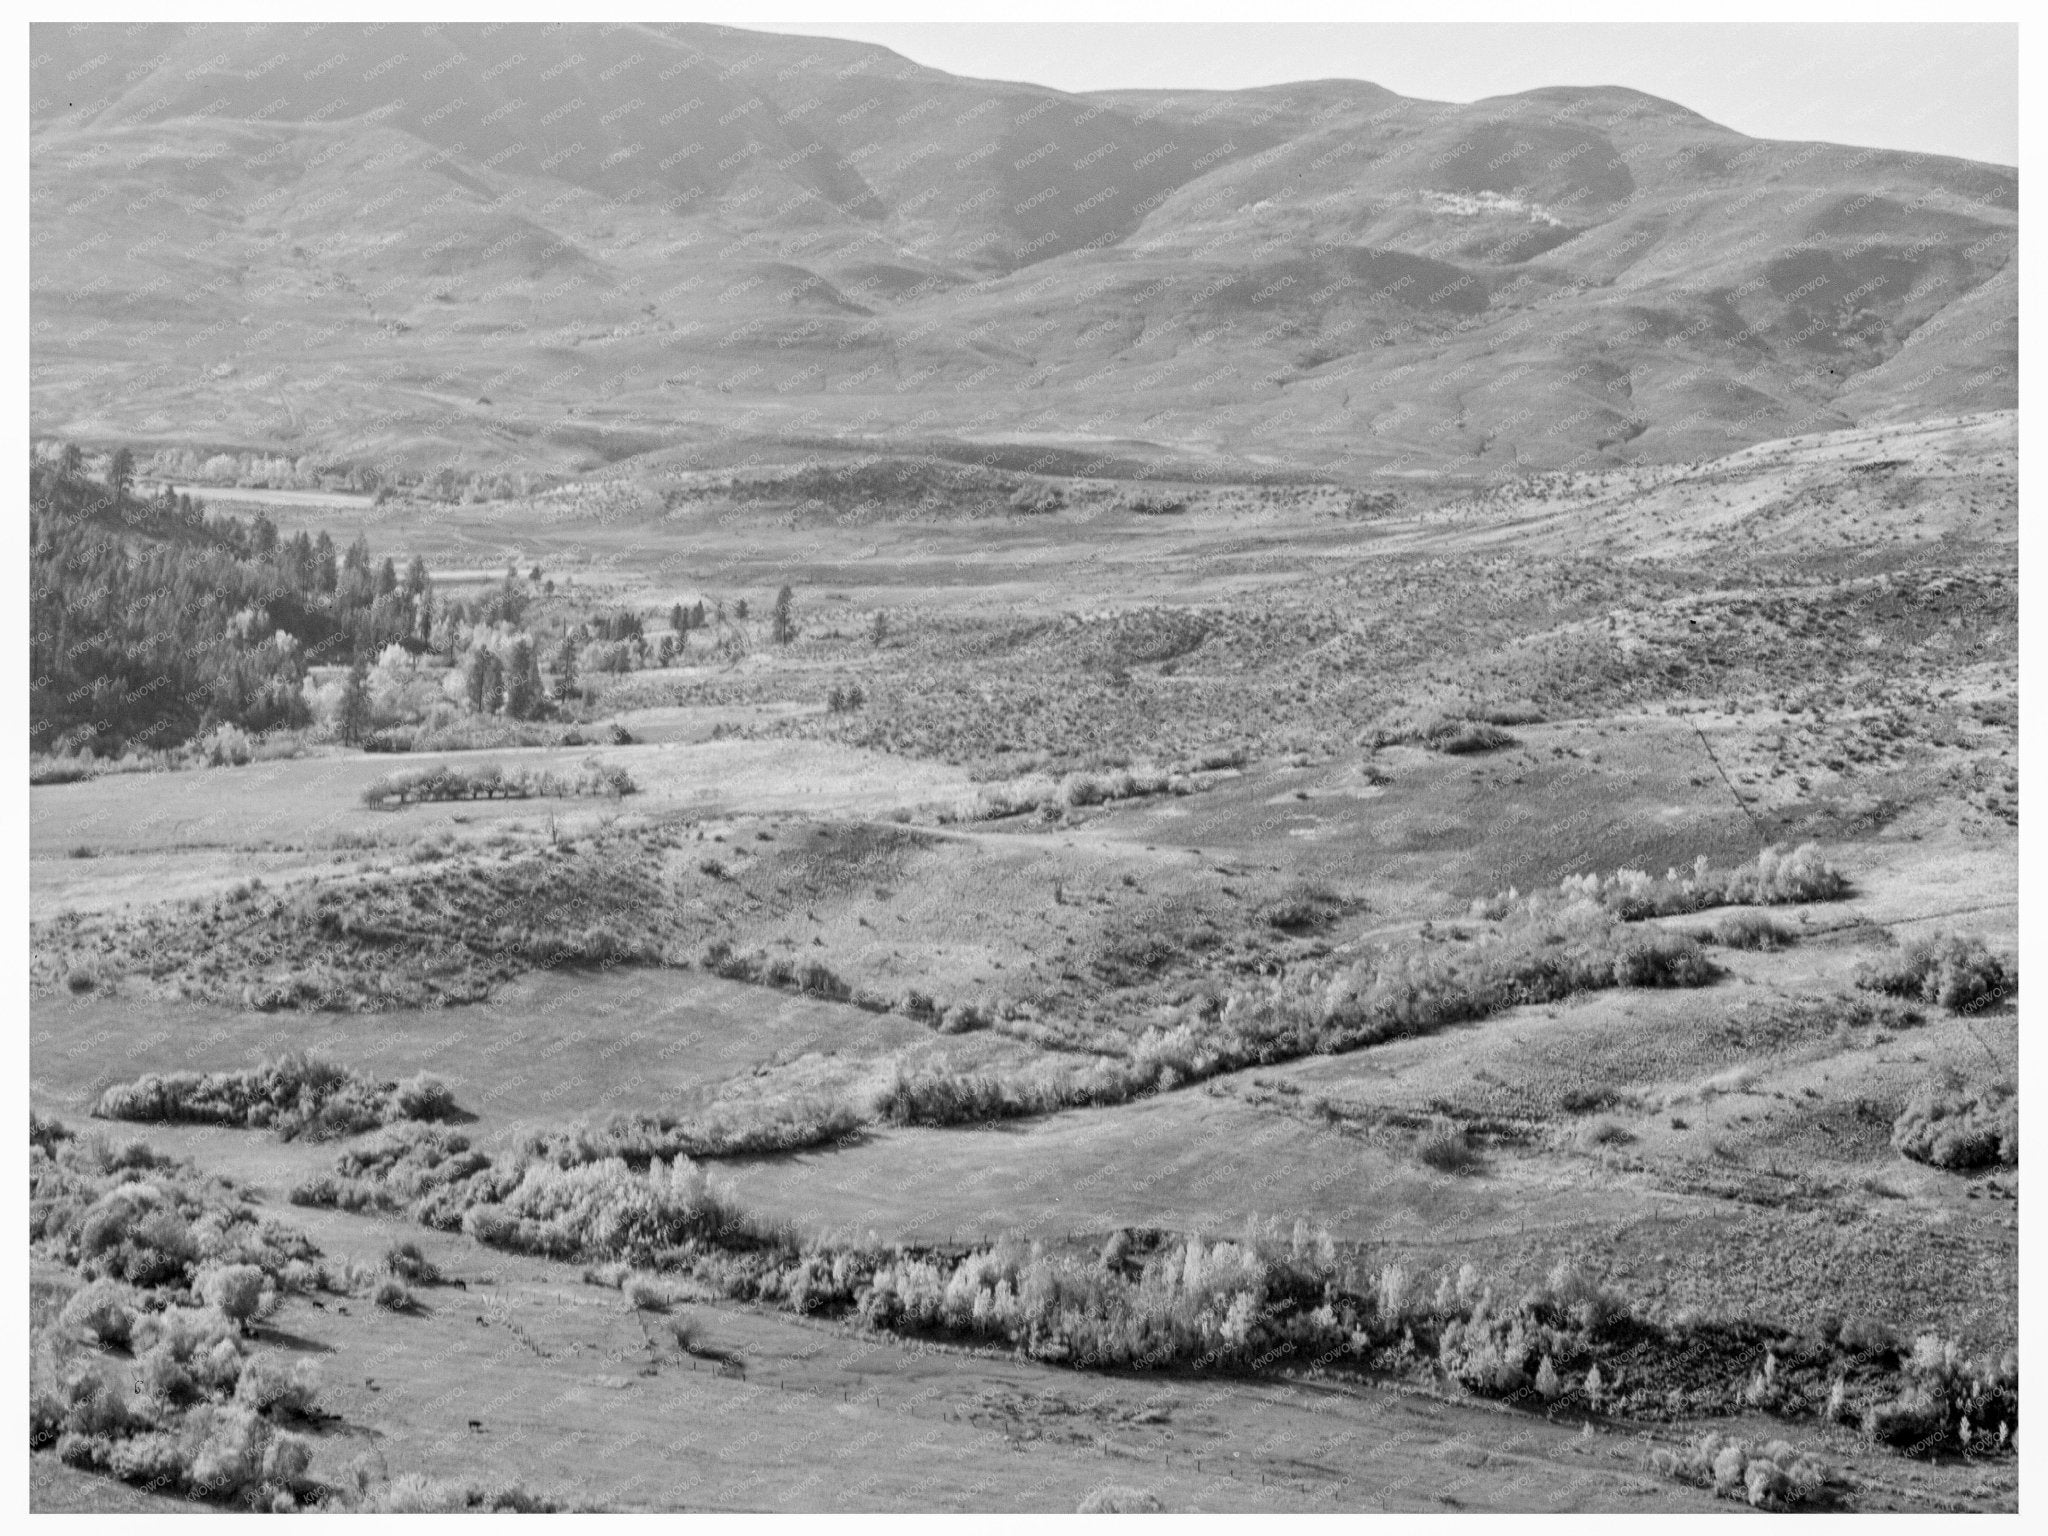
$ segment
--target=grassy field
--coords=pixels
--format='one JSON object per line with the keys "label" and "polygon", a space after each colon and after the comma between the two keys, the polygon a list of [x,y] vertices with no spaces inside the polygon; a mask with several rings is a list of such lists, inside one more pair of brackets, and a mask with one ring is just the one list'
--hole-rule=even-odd
{"label": "grassy field", "polygon": [[[559,1262],[386,1215],[286,1202],[349,1148],[218,1125],[92,1123],[101,1091],[147,1074],[229,1070],[302,1049],[382,1083],[429,1071],[447,1083],[475,1149],[510,1160],[529,1135],[659,1112],[748,1123],[808,1105],[838,1110],[853,1128],[788,1153],[715,1158],[736,1206],[817,1249],[967,1247],[1011,1234],[1076,1253],[1128,1234],[1234,1238],[1252,1219],[1324,1234],[1361,1274],[1401,1265],[1427,1293],[1472,1264],[1514,1295],[1569,1261],[1650,1327],[1943,1337],[1988,1360],[2017,1343],[2017,1164],[1952,1170],[1901,1154],[1892,1127],[1925,1084],[2014,1081],[2019,1031],[2011,987],[1964,1012],[1863,987],[1867,964],[1940,932],[2019,947],[2010,418],[1835,436],[1662,471],[1452,494],[1370,526],[1219,498],[1184,517],[792,529],[638,529],[550,601],[661,612],[689,594],[798,586],[799,639],[604,679],[598,709],[631,744],[383,755],[313,744],[298,758],[41,785],[31,790],[31,1106],[76,1128],[149,1143],[249,1186],[259,1207],[365,1266],[408,1236],[451,1278],[404,1313],[318,1289],[287,1295],[257,1336],[322,1367],[314,1478],[481,1477],[516,1466],[530,1487],[619,1508],[1069,1509],[1106,1484],[1145,1490],[1171,1509],[1735,1509],[1646,1460],[1708,1431],[1791,1440],[1837,1469],[1830,1500],[1852,1509],[2016,1508],[2013,1453],[1908,1457],[1826,1417],[1742,1410],[1745,1356],[1699,1405],[1604,1416],[1487,1401],[1428,1361],[1396,1371],[1080,1371],[699,1290],[653,1310]],[[1846,887],[1825,897],[1624,917],[1559,891],[1586,876],[1747,867],[1766,846],[1811,842]],[[575,772],[590,761],[628,773],[633,794],[365,807],[363,790],[427,762]],[[1607,956],[1661,945],[1704,962],[1683,986],[1625,966],[1542,990],[1538,960],[1551,942]],[[37,1508],[140,1508],[154,1499],[36,1454]],[[892,1114],[901,1081],[1007,1091],[1002,1117]],[[503,524],[544,565],[576,535],[509,509]],[[37,1274],[55,1297],[81,1277],[39,1250]],[[1343,1035],[1342,985],[1378,1024]],[[1524,944],[1508,991],[1471,990]],[[866,706],[828,711],[826,691],[853,680]],[[704,1349],[683,1350],[667,1323],[686,1313]],[[1203,1065],[1191,1040],[1247,1047]]]}

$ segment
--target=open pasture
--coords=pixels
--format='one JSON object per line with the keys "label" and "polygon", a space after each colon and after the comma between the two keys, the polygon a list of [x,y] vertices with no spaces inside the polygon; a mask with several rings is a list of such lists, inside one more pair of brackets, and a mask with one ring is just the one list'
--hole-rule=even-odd
{"label": "open pasture", "polygon": [[[1571,1265],[1646,1329],[1783,1330],[1780,1339],[1938,1335],[1991,1362],[2016,1338],[2017,1166],[1944,1167],[1903,1152],[1894,1126],[1943,1082],[1990,1089],[2011,1077],[2019,1033],[2012,985],[1967,1012],[1862,984],[1918,941],[1960,932],[2010,957],[2018,938],[2011,585],[1981,539],[1945,538],[1947,573],[1890,574],[1800,542],[1786,571],[1710,581],[1686,562],[1798,522],[1778,512],[1865,448],[1760,450],[1692,481],[1544,490],[1355,525],[1213,502],[1174,518],[1069,527],[1003,523],[767,531],[758,558],[810,538],[789,644],[747,628],[741,651],[596,677],[588,744],[368,754],[310,741],[298,755],[32,788],[31,1104],[81,1130],[148,1142],[248,1185],[264,1208],[366,1266],[404,1237],[469,1288],[423,1288],[411,1313],[324,1291],[282,1301],[275,1336],[326,1364],[316,1475],[479,1477],[517,1461],[532,1486],[617,1507],[1069,1508],[1107,1482],[1145,1489],[1173,1508],[1704,1508],[1710,1495],[1646,1462],[1739,1415],[1824,1457],[1844,1508],[2011,1507],[2011,1459],[1904,1463],[1853,1425],[1751,1398],[1742,1350],[1703,1376],[1653,1364],[1629,1412],[1595,1419],[1503,1405],[1434,1359],[1314,1378],[1281,1368],[1097,1373],[765,1303],[674,1260],[667,1311],[632,1304],[590,1267],[415,1221],[401,1208],[290,1203],[363,1147],[204,1124],[96,1124],[99,1094],[149,1073],[226,1072],[303,1050],[381,1084],[430,1073],[447,1085],[472,1154],[515,1167],[534,1138],[653,1136],[653,1126],[826,1126],[795,1147],[706,1158],[736,1210],[811,1253],[956,1252],[1008,1241],[1070,1256],[1133,1243],[1325,1241],[1368,1292],[1389,1265],[1433,1295],[1471,1271],[1510,1296]],[[1599,905],[1810,840],[1842,890],[1641,915]],[[625,545],[544,600],[604,613],[730,591],[754,566],[668,568]],[[631,794],[362,803],[392,773],[485,765],[560,775],[623,769]],[[1993,494],[2003,439],[1981,423],[1941,429],[1916,448],[1931,505]],[[1628,561],[1568,563],[1545,542],[1587,518],[1632,529]],[[1657,530],[1720,475],[1751,499],[1680,546]],[[871,1447],[861,1476],[803,1481],[826,1441]],[[672,1342],[680,1314],[747,1375]],[[53,1507],[92,1486],[37,1459]],[[1543,980],[1544,922],[1581,969]],[[1911,518],[1861,530],[1864,552],[1910,540]],[[1679,956],[1676,982],[1620,956]],[[404,1361],[452,1363],[455,1394]],[[733,524],[704,547],[745,554]]]}

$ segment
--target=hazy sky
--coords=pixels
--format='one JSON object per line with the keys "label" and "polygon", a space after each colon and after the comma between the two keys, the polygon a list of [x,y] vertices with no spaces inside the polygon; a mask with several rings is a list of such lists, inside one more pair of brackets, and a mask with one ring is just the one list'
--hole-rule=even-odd
{"label": "hazy sky", "polygon": [[2011,165],[2017,163],[2018,29],[2010,24],[1518,24],[744,23],[763,29],[834,36],[882,44],[922,64],[965,76],[1034,82],[1073,92],[1122,87],[1237,88],[1319,78],[1365,79],[1407,96],[1458,102],[1549,85],[1621,84],[1674,100],[1740,132],[1766,138],[1811,139],[1948,154]]}

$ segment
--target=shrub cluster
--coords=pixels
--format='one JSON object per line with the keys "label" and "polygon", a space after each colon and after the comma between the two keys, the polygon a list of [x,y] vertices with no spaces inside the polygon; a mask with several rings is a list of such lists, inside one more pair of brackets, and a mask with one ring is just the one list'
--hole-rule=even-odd
{"label": "shrub cluster", "polygon": [[1957,1012],[1976,1011],[2004,1000],[2017,986],[2017,962],[1993,954],[1981,938],[1956,935],[1939,935],[1910,942],[1895,954],[1860,965],[1853,979],[1859,988],[1939,1005]]}
{"label": "shrub cluster", "polygon": [[400,770],[366,786],[361,793],[361,804],[372,809],[422,802],[506,798],[605,796],[615,798],[636,793],[639,788],[626,769],[591,758],[574,774],[519,767],[508,770],[494,763],[468,767],[450,764]]}
{"label": "shrub cluster", "polygon": [[1913,1352],[1900,1363],[1900,1389],[1895,1397],[1867,1405],[1862,1416],[1863,1429],[1876,1443],[1928,1456],[1953,1450],[1980,1451],[2009,1444],[2017,1419],[2019,1381],[2016,1355],[2008,1353],[1998,1362],[1967,1357],[1957,1342],[1927,1333],[1916,1340]]}
{"label": "shrub cluster", "polygon": [[[1596,1413],[1609,1406],[1609,1392],[1592,1345],[1627,1315],[1619,1301],[1576,1268],[1562,1263],[1552,1269],[1546,1283],[1513,1302],[1498,1297],[1462,1271],[1455,1286],[1437,1296],[1434,1311],[1444,1320],[1437,1331],[1437,1361],[1444,1372],[1476,1394],[1525,1402],[1532,1393],[1547,1406],[1577,1395]],[[1407,1310],[1387,1296],[1400,1294],[1407,1280],[1396,1265],[1381,1274],[1382,1306],[1397,1313]],[[1568,1390],[1565,1381],[1581,1378],[1584,1385]]]}
{"label": "shrub cluster", "polygon": [[88,1282],[68,1299],[60,1315],[59,1323],[67,1332],[86,1335],[104,1346],[125,1347],[130,1342],[134,1323],[134,1294],[128,1286],[116,1280],[102,1278]]}
{"label": "shrub cluster", "polygon": [[344,1490],[324,1507],[363,1514],[553,1513],[559,1513],[583,1507],[548,1496],[529,1493],[521,1484],[489,1485],[466,1479],[434,1479],[418,1473],[407,1473],[383,1483],[366,1483],[354,1491]]}
{"label": "shrub cluster", "polygon": [[1775,845],[1766,848],[1751,863],[1724,870],[1713,869],[1702,855],[1687,872],[1672,868],[1660,879],[1640,870],[1620,869],[1605,877],[1592,873],[1561,880],[1559,890],[1567,899],[1591,898],[1625,921],[1684,914],[1726,905],[1781,905],[1842,899],[1850,890],[1848,878],[1822,858],[1817,844],[1808,843],[1788,852]]}
{"label": "shrub cluster", "polygon": [[[426,718],[413,726],[398,725],[377,732],[363,741],[364,751],[397,754],[455,752],[483,752],[522,748],[571,748],[592,745],[606,739],[612,745],[631,744],[630,734],[621,739],[624,728],[615,721],[605,728],[585,718],[581,726],[521,719],[504,714],[453,712],[446,706],[431,708]],[[558,716],[577,710],[579,704],[589,702],[573,696],[546,702],[550,712]]]}
{"label": "shrub cluster", "polygon": [[1145,486],[1136,486],[1122,490],[1111,498],[1111,506],[1142,515],[1170,515],[1185,512],[1193,500],[1188,492]]}
{"label": "shrub cluster", "polygon": [[1062,488],[1057,484],[1033,482],[1021,485],[1009,495],[1008,504],[1011,509],[1028,514],[1042,514],[1057,511],[1066,504]]}
{"label": "shrub cluster", "polygon": [[474,1203],[463,1216],[463,1229],[484,1244],[560,1259],[626,1258],[642,1263],[693,1238],[723,1245],[757,1240],[766,1232],[745,1215],[722,1187],[713,1186],[705,1169],[679,1157],[672,1165],[655,1158],[644,1173],[635,1173],[622,1158],[564,1168],[540,1162],[526,1164],[516,1185],[499,1201]]}
{"label": "shrub cluster", "polygon": [[247,1353],[240,1331],[214,1311],[176,1307],[145,1317],[137,1329],[132,1391],[104,1362],[90,1357],[68,1360],[31,1393],[31,1443],[54,1446],[65,1463],[156,1489],[276,1513],[310,1506],[368,1512],[551,1511],[564,1506],[513,1488],[490,1491],[471,1484],[430,1482],[415,1475],[375,1485],[364,1470],[353,1487],[325,1488],[310,1478],[311,1445],[284,1426],[317,1417],[318,1381],[310,1361],[287,1362],[275,1353]]}
{"label": "shrub cluster", "polygon": [[715,1104],[699,1115],[686,1117],[665,1111],[615,1115],[608,1123],[530,1133],[502,1163],[473,1148],[466,1136],[426,1125],[401,1125],[342,1154],[333,1173],[303,1181],[292,1193],[293,1203],[356,1210],[409,1210],[432,1225],[455,1228],[471,1202],[503,1199],[530,1163],[569,1168],[611,1159],[642,1170],[655,1160],[698,1159],[772,1154],[837,1142],[857,1132],[862,1119],[844,1103],[804,1096],[787,1100]]}
{"label": "shrub cluster", "polygon": [[32,754],[29,781],[32,787],[82,782],[97,776],[99,770],[90,756],[77,757],[58,755]]}
{"label": "shrub cluster", "polygon": [[279,1430],[268,1415],[243,1402],[208,1399],[181,1409],[134,1406],[106,1376],[88,1367],[68,1376],[58,1391],[40,1396],[32,1409],[33,1433],[52,1441],[65,1464],[155,1488],[280,1513],[298,1508],[301,1496],[311,1492],[311,1446],[302,1436]]}
{"label": "shrub cluster", "polygon": [[91,1278],[104,1278],[142,1287],[198,1291],[204,1275],[244,1267],[259,1273],[258,1287],[277,1291],[305,1289],[315,1281],[318,1251],[301,1233],[261,1216],[230,1183],[201,1177],[188,1165],[157,1155],[139,1142],[116,1150],[97,1137],[62,1140],[53,1154],[32,1143],[30,1167],[30,1241],[42,1252]]}
{"label": "shrub cluster", "polygon": [[[278,1425],[313,1414],[317,1388],[310,1364],[247,1351],[247,1325],[274,1306],[280,1292],[319,1283],[318,1253],[302,1235],[260,1217],[233,1187],[135,1144],[117,1151],[98,1138],[79,1140],[46,1121],[32,1124],[30,1238],[35,1252],[86,1277],[35,1343],[31,1388],[31,1444],[54,1447],[67,1464],[190,1495],[272,1509],[292,1509],[309,1491],[310,1447]],[[125,1349],[133,1354],[127,1382],[109,1368],[98,1352]]]}
{"label": "shrub cluster", "polygon": [[1347,904],[1344,898],[1327,887],[1311,882],[1296,882],[1261,905],[1259,915],[1270,926],[1284,932],[1295,932],[1321,928],[1346,910]]}
{"label": "shrub cluster", "polygon": [[660,942],[644,933],[636,933],[626,921],[601,919],[573,927],[540,927],[505,936],[512,941],[507,946],[528,963],[541,968],[596,967],[624,964],[657,964],[664,954]]}
{"label": "shrub cluster", "polygon": [[1142,1257],[1127,1256],[1113,1269],[1093,1254],[1051,1251],[1041,1244],[1010,1239],[960,1255],[898,1253],[882,1259],[856,1297],[854,1315],[866,1326],[913,1334],[947,1335],[1006,1343],[1033,1357],[1081,1367],[1250,1366],[1262,1358],[1358,1351],[1370,1337],[1369,1302],[1342,1297],[1342,1310],[1323,1301],[1325,1282],[1339,1279],[1333,1244],[1310,1237],[1304,1225],[1291,1245],[1258,1240],[1206,1242],[1199,1234],[1161,1244]]}
{"label": "shrub cluster", "polygon": [[1417,1158],[1431,1168],[1448,1173],[1463,1173],[1478,1165],[1480,1158],[1463,1128],[1441,1118],[1423,1130],[1417,1138],[1415,1149]]}
{"label": "shrub cluster", "polygon": [[1165,1507],[1159,1499],[1148,1491],[1121,1485],[1108,1484],[1092,1490],[1077,1507],[1077,1513],[1160,1513]]}
{"label": "shrub cluster", "polygon": [[150,1074],[133,1083],[108,1087],[92,1111],[97,1118],[156,1123],[194,1123],[273,1129],[281,1139],[323,1140],[344,1137],[402,1120],[437,1121],[459,1114],[451,1091],[438,1079],[424,1073],[402,1082],[378,1084],[296,1049],[253,1068],[210,1073]]}
{"label": "shrub cluster", "polygon": [[440,1271],[423,1253],[415,1241],[401,1240],[389,1245],[384,1256],[385,1267],[395,1277],[402,1281],[420,1285],[439,1284],[442,1278]]}
{"label": "shrub cluster", "polygon": [[[724,979],[760,984],[797,992],[826,1001],[852,1001],[854,988],[820,961],[800,963],[786,957],[772,957],[760,952],[750,955],[740,953],[726,940],[716,940],[703,953],[703,968]],[[708,874],[715,860],[707,860],[704,867]],[[713,878],[723,875],[722,864]]]}
{"label": "shrub cluster", "polygon": [[[786,1241],[779,1227],[749,1218],[706,1170],[681,1155],[670,1159],[651,1152],[665,1137],[658,1117],[601,1128],[539,1135],[501,1162],[472,1147],[465,1136],[432,1126],[402,1126],[339,1155],[334,1172],[304,1181],[289,1193],[294,1204],[399,1213],[441,1230],[463,1230],[488,1245],[591,1263],[618,1261],[644,1263],[687,1243],[748,1249]],[[641,1158],[637,1169],[627,1155],[599,1155],[614,1147]],[[410,1265],[391,1265],[401,1275]]]}
{"label": "shrub cluster", "polygon": [[1122,1103],[1161,1087],[1159,1071],[1148,1063],[1099,1057],[1089,1067],[1069,1069],[1046,1065],[1018,1075],[956,1072],[939,1065],[911,1072],[900,1065],[892,1081],[875,1100],[876,1117],[894,1125],[958,1125],[1051,1113],[1067,1108]]}
{"label": "shrub cluster", "polygon": [[416,1309],[417,1304],[413,1293],[403,1280],[394,1275],[385,1277],[374,1284],[371,1294],[373,1303],[380,1308],[396,1312],[409,1313]]}
{"label": "shrub cluster", "polygon": [[[407,1479],[376,1481],[360,1466],[351,1487],[327,1488],[310,1478],[311,1446],[287,1426],[317,1418],[318,1381],[312,1363],[249,1348],[249,1324],[272,1308],[280,1292],[319,1286],[372,1297],[381,1306],[408,1306],[406,1285],[347,1261],[329,1266],[300,1234],[260,1218],[235,1187],[134,1143],[116,1151],[99,1138],[78,1139],[53,1120],[31,1121],[31,1243],[38,1254],[88,1277],[32,1342],[30,1446],[55,1449],[65,1463],[162,1491],[268,1512],[317,1507],[370,1511],[553,1510],[564,1506],[522,1491]],[[435,1278],[414,1244],[393,1247],[394,1269],[424,1284]],[[133,1358],[124,1370],[104,1354],[122,1349]],[[447,1137],[439,1128],[414,1127],[422,1136]]]}
{"label": "shrub cluster", "polygon": [[401,1213],[440,1230],[463,1230],[489,1245],[569,1260],[637,1260],[692,1239],[746,1244],[775,1229],[754,1224],[687,1156],[663,1157],[657,1150],[680,1129],[653,1117],[637,1121],[622,1119],[605,1128],[539,1134],[502,1161],[473,1148],[466,1137],[434,1127],[404,1126],[340,1155],[334,1173],[305,1180],[289,1193],[294,1204]]}
{"label": "shrub cluster", "polygon": [[1909,1158],[1951,1171],[1968,1172],[1992,1166],[2016,1167],[2018,1155],[2018,1103],[2012,1088],[2004,1083],[1968,1089],[1958,1080],[1923,1082],[1894,1122],[1891,1138],[1894,1148]]}
{"label": "shrub cluster", "polygon": [[999,783],[983,785],[954,804],[940,809],[936,819],[942,824],[991,820],[1035,813],[1055,818],[1067,811],[1122,800],[1166,794],[1185,795],[1194,792],[1197,783],[1186,774],[1144,765],[1095,773],[1077,771],[1058,776],[1041,773]]}
{"label": "shrub cluster", "polygon": [[519,1145],[519,1156],[565,1168],[615,1157],[638,1169],[656,1160],[717,1158],[786,1152],[838,1142],[856,1131],[861,1119],[845,1104],[807,1096],[765,1104],[715,1104],[702,1117],[684,1118],[665,1111],[617,1115],[603,1125],[532,1133]]}
{"label": "shrub cluster", "polygon": [[513,1181],[463,1135],[437,1126],[403,1124],[340,1154],[333,1174],[315,1176],[292,1188],[289,1197],[293,1204],[357,1211],[405,1212],[424,1224],[445,1230],[459,1229],[465,1211],[478,1200],[496,1199]]}
{"label": "shrub cluster", "polygon": [[1448,755],[1474,755],[1503,749],[1515,745],[1518,740],[1508,732],[1489,721],[1447,718],[1435,722],[1420,733],[1419,739],[1423,745]]}
{"label": "shrub cluster", "polygon": [[904,999],[903,1008],[906,1016],[929,1022],[938,1033],[949,1035],[969,1033],[989,1027],[993,1021],[989,1012],[973,1003],[953,1003],[940,1010],[926,994],[913,991]]}
{"label": "shrub cluster", "polygon": [[1661,1448],[1651,1454],[1651,1466],[1662,1476],[1712,1489],[1719,1496],[1746,1499],[1751,1506],[1764,1509],[1788,1509],[1824,1503],[1835,1476],[1819,1459],[1799,1452],[1782,1439],[1761,1447],[1750,1447],[1740,1440],[1710,1432],[1691,1441],[1681,1453]]}
{"label": "shrub cluster", "polygon": [[1703,938],[1728,948],[1756,951],[1772,951],[1788,947],[1796,941],[1796,935],[1767,914],[1749,911],[1724,914]]}
{"label": "shrub cluster", "polygon": [[43,1117],[31,1109],[29,1134],[31,1146],[39,1148],[48,1156],[54,1157],[60,1144],[73,1138],[73,1133],[57,1119]]}

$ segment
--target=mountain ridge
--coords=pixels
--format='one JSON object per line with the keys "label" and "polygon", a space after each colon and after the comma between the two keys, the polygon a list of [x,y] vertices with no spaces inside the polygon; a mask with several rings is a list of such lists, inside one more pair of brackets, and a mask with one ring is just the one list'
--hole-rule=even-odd
{"label": "mountain ridge", "polygon": [[1551,87],[1464,104],[1415,101],[1364,81],[1309,81],[1236,92],[1058,90],[946,76],[872,44],[702,26],[192,27],[32,28],[32,431],[92,439],[197,440],[419,466],[516,454],[542,468],[589,468],[592,429],[684,440],[705,429],[779,438],[1032,432],[1151,441],[1191,464],[1279,465],[1349,479],[1419,467],[1478,472],[1702,456],[1787,432],[2013,406],[2016,171],[1937,156],[1752,139],[1629,87]]}

